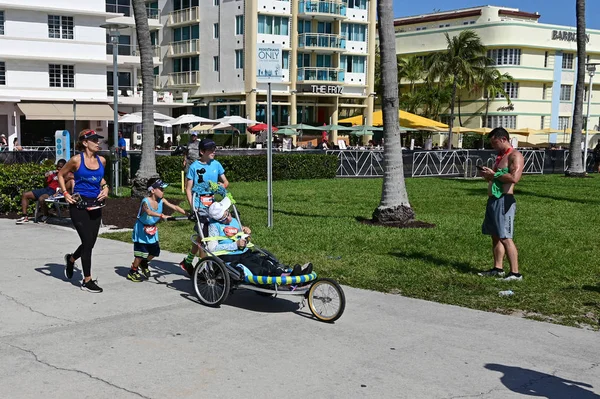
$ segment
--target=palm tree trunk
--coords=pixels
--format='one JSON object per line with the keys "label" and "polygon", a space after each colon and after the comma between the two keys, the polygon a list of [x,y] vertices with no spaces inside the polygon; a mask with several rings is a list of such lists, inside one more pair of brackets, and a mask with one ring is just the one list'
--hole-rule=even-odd
{"label": "palm tree trunk", "polygon": [[457,78],[458,77],[454,76],[452,88],[452,94],[450,108],[449,132],[448,138],[447,149],[450,150],[452,149],[453,130],[454,120],[454,116],[455,102],[457,90]]}
{"label": "palm tree trunk", "polygon": [[[585,0],[576,0],[577,38],[577,78],[573,118],[573,122],[569,156],[570,156],[568,170],[564,173],[568,176],[576,176],[580,177],[585,175],[585,167],[582,161],[582,155],[581,146],[582,140],[583,112],[583,97],[585,84],[586,58],[586,33],[585,10]],[[591,87],[588,94],[591,95]]]}
{"label": "palm tree trunk", "polygon": [[487,121],[489,110],[490,101],[489,96],[489,94],[487,99],[486,97],[486,101],[485,110],[484,119],[482,123],[482,127],[485,128],[487,127]]}
{"label": "palm tree trunk", "polygon": [[132,196],[137,197],[142,197],[147,193],[146,186],[147,180],[153,177],[158,177],[156,166],[155,143],[153,108],[153,88],[154,84],[153,67],[153,52],[147,14],[146,5],[145,0],[132,0],[137,35],[141,61],[141,68],[143,92],[142,99],[142,120],[143,124],[141,160],[140,167],[133,182],[132,189]]}
{"label": "palm tree trunk", "polygon": [[458,96],[458,102],[457,107],[458,105],[458,110],[459,126],[462,127],[463,125],[461,111],[461,98],[462,97]]}
{"label": "palm tree trunk", "polygon": [[399,124],[399,116],[397,66],[395,45],[394,16],[392,0],[381,0],[377,2],[378,23],[381,55],[381,71],[383,91],[382,100],[382,105],[384,128],[384,177],[381,200],[379,205],[373,213],[373,220],[382,223],[395,223],[406,224],[414,220],[414,212],[410,206],[405,185]]}

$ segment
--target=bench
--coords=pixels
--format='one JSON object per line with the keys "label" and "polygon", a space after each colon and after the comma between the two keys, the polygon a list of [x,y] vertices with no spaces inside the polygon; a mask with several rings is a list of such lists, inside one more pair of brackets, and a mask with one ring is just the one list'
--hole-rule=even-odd
{"label": "bench", "polygon": [[[52,198],[47,198],[45,201],[47,205],[47,206],[51,207],[53,205],[56,211],[58,217],[61,218],[62,216],[61,210],[61,206],[65,206],[67,207],[70,205],[62,198],[57,200]],[[37,223],[38,219],[39,209],[40,211],[40,205],[39,201],[36,201],[36,204],[34,216],[34,222]]]}

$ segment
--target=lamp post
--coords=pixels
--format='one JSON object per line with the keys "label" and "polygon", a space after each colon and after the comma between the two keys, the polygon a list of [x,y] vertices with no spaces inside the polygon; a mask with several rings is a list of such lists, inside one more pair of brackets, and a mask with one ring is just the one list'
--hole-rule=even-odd
{"label": "lamp post", "polygon": [[128,25],[113,23],[107,23],[99,26],[106,29],[110,37],[112,45],[113,61],[113,107],[114,111],[113,130],[114,151],[113,164],[112,185],[114,194],[117,195],[119,183],[119,167],[118,144],[118,69],[117,62],[119,38],[121,29],[128,28]]}
{"label": "lamp post", "polygon": [[598,64],[592,63],[587,63],[586,66],[588,73],[590,77],[588,93],[587,109],[586,124],[586,130],[584,148],[584,163],[583,161],[584,172],[587,172],[587,167],[588,145],[588,136],[589,128],[590,112],[592,92],[592,86],[593,78],[595,74],[596,70],[596,65]]}

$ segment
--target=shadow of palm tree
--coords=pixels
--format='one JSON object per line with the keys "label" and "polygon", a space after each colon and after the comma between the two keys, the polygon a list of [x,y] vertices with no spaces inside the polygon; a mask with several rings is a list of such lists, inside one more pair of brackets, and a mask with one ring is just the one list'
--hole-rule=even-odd
{"label": "shadow of palm tree", "polygon": [[600,293],[600,285],[597,286],[585,285],[581,287],[583,288],[581,289],[585,290]]}
{"label": "shadow of palm tree", "polygon": [[474,268],[470,263],[455,261],[448,259],[435,256],[434,255],[422,252],[407,252],[396,251],[388,253],[388,254],[396,257],[402,259],[415,259],[425,261],[437,265],[437,266],[450,267],[462,272],[472,274],[481,271],[481,269]]}
{"label": "shadow of palm tree", "polygon": [[508,366],[497,364],[486,364],[485,368],[489,370],[497,371],[504,374],[499,379],[510,391],[524,395],[556,399],[574,398],[581,399],[600,399],[600,395],[584,388],[593,388],[591,384],[564,379],[557,376],[519,367]]}

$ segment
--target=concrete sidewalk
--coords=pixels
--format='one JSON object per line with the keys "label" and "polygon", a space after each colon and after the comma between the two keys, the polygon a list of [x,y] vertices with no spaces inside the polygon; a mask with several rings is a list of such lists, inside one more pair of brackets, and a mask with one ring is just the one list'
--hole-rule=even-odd
{"label": "concrete sidewalk", "polygon": [[237,291],[218,310],[197,304],[191,283],[177,265],[183,255],[164,252],[154,264],[154,277],[148,282],[134,284],[124,277],[132,261],[132,245],[99,238],[93,256],[93,274],[105,292],[97,295],[79,290],[79,270],[71,282],[63,277],[63,255],[74,250],[78,244],[77,233],[69,228],[31,224],[16,226],[12,220],[0,219],[0,240],[3,249],[0,261],[0,398],[276,398],[363,398],[508,398],[526,396],[587,399],[600,398],[600,333],[346,287],[347,309],[339,321],[331,325],[314,320],[307,308],[299,309],[297,300],[263,298],[251,292]]}

